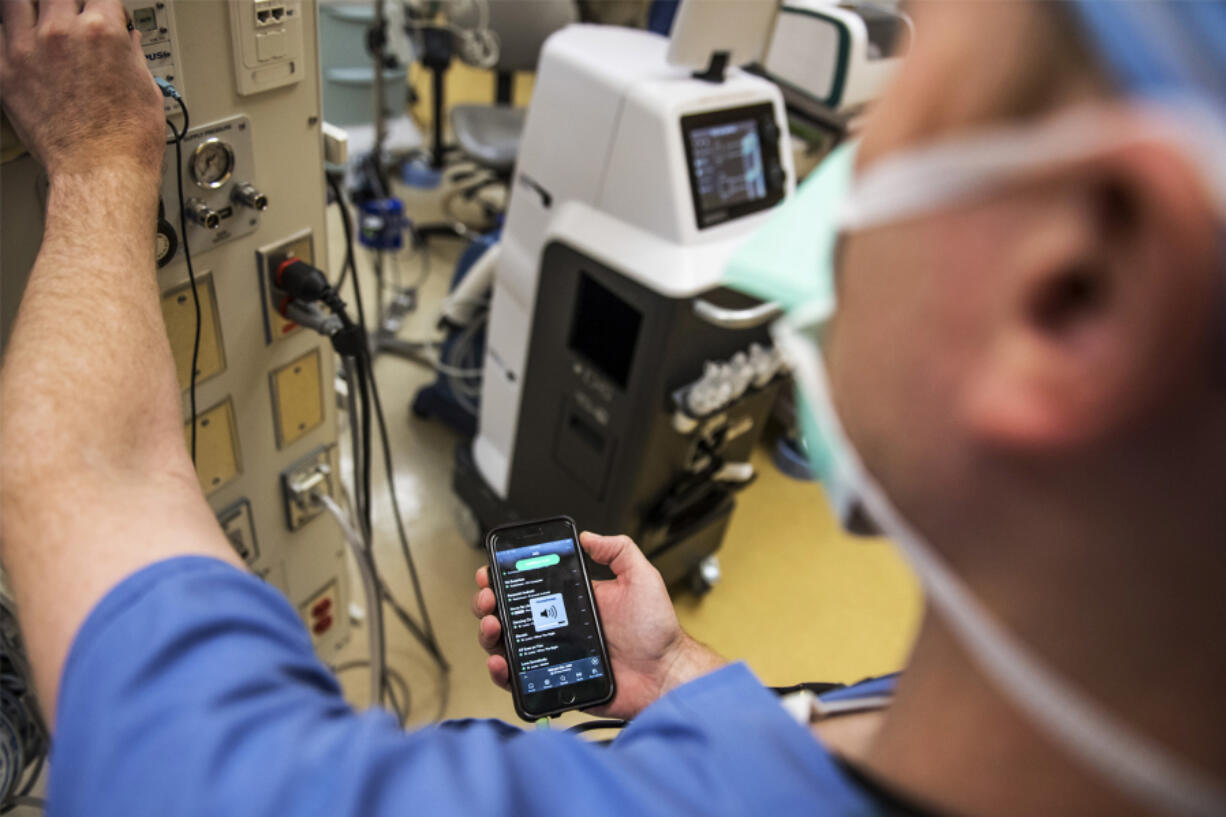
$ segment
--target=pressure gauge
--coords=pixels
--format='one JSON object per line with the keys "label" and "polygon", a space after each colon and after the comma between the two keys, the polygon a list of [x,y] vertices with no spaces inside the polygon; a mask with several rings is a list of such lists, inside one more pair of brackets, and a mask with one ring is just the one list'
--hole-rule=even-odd
{"label": "pressure gauge", "polygon": [[206,189],[216,189],[221,187],[230,179],[234,169],[235,161],[233,150],[229,144],[215,137],[204,140],[198,145],[192,155],[189,168],[192,179],[199,186]]}

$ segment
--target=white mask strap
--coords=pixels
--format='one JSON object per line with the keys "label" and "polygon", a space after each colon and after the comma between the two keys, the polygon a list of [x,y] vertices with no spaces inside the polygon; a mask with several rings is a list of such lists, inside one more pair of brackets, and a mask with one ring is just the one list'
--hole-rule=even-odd
{"label": "white mask strap", "polygon": [[[1226,131],[1220,118],[1206,111],[1203,105],[1188,103],[1142,106],[1132,103],[1124,115],[1098,109],[1078,108],[1056,115],[1043,124],[1011,126],[985,130],[888,155],[869,166],[855,183],[839,219],[840,230],[855,231],[904,220],[980,194],[1028,171],[1086,158],[1114,145],[1131,144],[1143,139],[1158,139],[1178,146],[1196,162],[1221,213],[1226,214],[1226,165],[1220,158],[1226,154]],[[1141,129],[1135,125],[1138,109],[1150,117]]]}
{"label": "white mask strap", "polygon": [[831,399],[828,378],[819,351],[813,350],[796,365],[797,382],[814,411],[819,413],[834,446],[842,450],[844,473],[870,516],[906,556],[923,583],[927,595],[971,655],[997,687],[1032,720],[1084,764],[1096,771],[1120,792],[1165,811],[1189,817],[1223,817],[1226,813],[1226,792],[1218,782],[1196,771],[1161,745],[1127,727],[1122,721],[1059,677],[1047,664],[1000,625],[893,506],[864,466],[847,437]]}

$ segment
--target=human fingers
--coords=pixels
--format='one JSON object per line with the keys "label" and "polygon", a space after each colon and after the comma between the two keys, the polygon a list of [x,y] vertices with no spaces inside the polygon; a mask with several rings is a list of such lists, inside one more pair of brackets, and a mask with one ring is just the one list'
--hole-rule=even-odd
{"label": "human fingers", "polygon": [[497,617],[490,615],[482,618],[479,623],[478,641],[484,650],[491,654],[502,654],[501,625]]}
{"label": "human fingers", "polygon": [[606,536],[583,531],[580,535],[580,543],[595,562],[609,567],[617,577],[625,575],[637,567],[645,559],[638,547],[630,537],[624,535]]}
{"label": "human fingers", "polygon": [[32,0],[0,0],[0,24],[6,44],[10,48],[19,43],[25,43],[30,41],[36,21],[36,12]]}
{"label": "human fingers", "polygon": [[487,588],[491,586],[489,578],[488,567],[486,566],[481,566],[476,573],[476,583],[481,588]]}
{"label": "human fingers", "polygon": [[70,23],[75,16],[80,13],[82,5],[81,0],[39,0],[37,11],[37,24],[39,28],[56,27],[63,27]]}
{"label": "human fingers", "polygon": [[499,687],[509,690],[509,668],[505,657],[498,655],[491,655],[487,660],[487,667],[491,680]]}
{"label": "human fingers", "polygon": [[111,9],[116,11],[127,20],[128,16],[127,12],[121,0],[79,0],[82,4],[84,8],[93,9]]}
{"label": "human fingers", "polygon": [[495,612],[496,602],[493,591],[488,588],[482,588],[474,594],[471,607],[474,616],[480,619]]}
{"label": "human fingers", "polygon": [[82,6],[82,13],[88,19],[97,19],[113,30],[135,31],[130,25],[131,18],[123,4],[117,0],[85,0]]}

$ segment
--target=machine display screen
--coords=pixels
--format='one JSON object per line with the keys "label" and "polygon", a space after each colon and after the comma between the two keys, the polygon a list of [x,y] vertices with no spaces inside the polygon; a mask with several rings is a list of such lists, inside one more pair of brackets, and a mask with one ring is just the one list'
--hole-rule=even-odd
{"label": "machine display screen", "polygon": [[620,388],[625,389],[628,382],[642,320],[640,312],[587,274],[580,274],[570,338],[570,348],[585,358]]}
{"label": "machine display screen", "polygon": [[496,555],[509,617],[509,644],[514,654],[520,689],[527,695],[604,677],[606,672],[578,554],[571,538],[541,542],[497,551]]}
{"label": "machine display screen", "polygon": [[771,104],[751,106],[682,117],[682,129],[692,194],[699,228],[704,228],[767,208],[781,199],[783,177],[778,158],[777,129]]}
{"label": "machine display screen", "polygon": [[765,198],[766,190],[761,144],[756,120],[741,121],[693,129],[688,134],[692,157],[691,164],[701,209],[707,211]]}

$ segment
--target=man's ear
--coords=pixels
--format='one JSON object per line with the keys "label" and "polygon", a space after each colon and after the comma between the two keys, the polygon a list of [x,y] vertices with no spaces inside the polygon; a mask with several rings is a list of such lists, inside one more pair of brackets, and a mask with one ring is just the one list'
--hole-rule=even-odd
{"label": "man's ear", "polygon": [[1011,240],[1001,247],[1002,301],[978,370],[969,379],[962,403],[970,428],[988,445],[1052,452],[1111,437],[1207,382],[1206,370],[1223,317],[1223,291],[1217,218],[1192,163],[1179,150],[1156,141],[1117,148],[1062,172],[1029,201]]}

